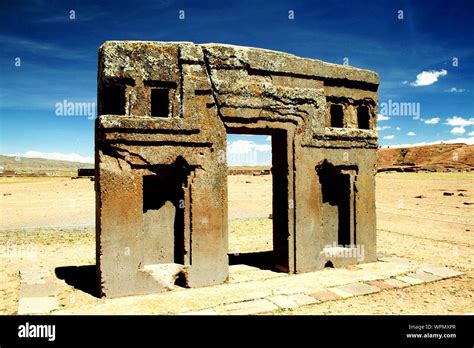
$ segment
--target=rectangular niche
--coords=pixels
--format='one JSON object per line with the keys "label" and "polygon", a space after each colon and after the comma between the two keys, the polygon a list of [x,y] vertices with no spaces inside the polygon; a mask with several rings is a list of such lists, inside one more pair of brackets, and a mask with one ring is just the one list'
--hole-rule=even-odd
{"label": "rectangular niche", "polygon": [[143,177],[143,214],[144,236],[144,264],[150,264],[173,263],[184,264],[184,190],[179,175],[174,175],[173,171],[169,171],[171,172],[158,175],[148,175]]}
{"label": "rectangular niche", "polygon": [[334,166],[327,164],[322,166],[318,170],[318,175],[321,188],[322,203],[321,210],[323,235],[323,239],[326,245],[335,243],[341,246],[348,246],[356,243],[355,194],[355,182],[357,178],[357,170],[343,166]]}

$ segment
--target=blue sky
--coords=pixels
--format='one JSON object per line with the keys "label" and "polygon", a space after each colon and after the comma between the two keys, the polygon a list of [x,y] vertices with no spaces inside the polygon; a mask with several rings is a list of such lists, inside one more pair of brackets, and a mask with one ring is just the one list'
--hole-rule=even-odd
{"label": "blue sky", "polygon": [[[65,101],[96,103],[97,49],[105,40],[141,40],[215,42],[267,48],[341,64],[347,57],[349,65],[376,71],[380,74],[379,102],[392,106],[379,123],[380,146],[457,140],[472,143],[474,138],[474,55],[472,21],[474,1],[324,1],[174,1],[170,0],[133,2],[129,1],[2,1],[0,7],[0,153],[88,160],[94,156],[94,122],[89,116],[56,116],[56,103]],[[244,148],[259,152],[259,163],[269,162],[268,137],[231,136],[229,142],[238,152]],[[398,116],[393,106],[412,103],[408,115]],[[185,20],[179,19],[179,10],[185,10]],[[294,11],[294,19],[289,19],[289,11]],[[76,19],[70,19],[72,9]]]}

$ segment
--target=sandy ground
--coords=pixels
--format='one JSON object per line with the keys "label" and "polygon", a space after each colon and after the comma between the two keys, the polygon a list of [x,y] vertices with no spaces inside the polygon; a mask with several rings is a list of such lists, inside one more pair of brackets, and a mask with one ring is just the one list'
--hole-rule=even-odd
{"label": "sandy ground", "polygon": [[41,178],[27,177],[6,177],[0,179],[0,210],[2,215],[0,221],[0,230],[9,230],[45,228],[56,227],[74,228],[79,227],[93,227],[95,223],[94,183],[87,178],[79,179],[45,177]]}
{"label": "sandy ground", "polygon": [[[441,314],[474,313],[474,205],[466,204],[474,202],[474,173],[382,173],[377,175],[377,203],[378,251],[410,258],[418,261],[451,267],[466,273],[462,277],[398,290],[384,291],[376,294],[304,307],[296,310],[278,312],[285,314]],[[66,266],[92,265],[95,261],[94,224],[94,199],[93,182],[86,179],[73,180],[66,178],[1,178],[0,186],[0,314],[15,314],[18,305],[19,287],[18,270],[30,267],[43,267],[51,269]],[[238,253],[272,250],[271,233],[272,221],[268,217],[271,212],[271,176],[250,176],[238,175],[229,177],[229,253]],[[72,287],[60,281],[60,302],[63,306],[99,303],[100,300],[83,291]]]}
{"label": "sandy ground", "polygon": [[[474,313],[474,205],[463,204],[474,201],[474,173],[379,173],[377,177],[376,199],[377,205],[378,251],[436,265],[447,266],[465,273],[463,277],[402,289],[382,292],[368,296],[353,298],[343,301],[327,302],[317,306],[304,307],[284,314],[449,314]],[[453,193],[453,196],[444,196],[444,192]],[[415,198],[421,195],[425,198]]]}

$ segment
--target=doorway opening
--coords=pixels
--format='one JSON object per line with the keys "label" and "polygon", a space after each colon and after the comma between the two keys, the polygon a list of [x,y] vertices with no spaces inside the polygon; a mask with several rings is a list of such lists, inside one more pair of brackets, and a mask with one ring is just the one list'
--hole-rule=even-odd
{"label": "doorway opening", "polygon": [[227,145],[228,177],[228,210],[229,232],[229,265],[243,264],[263,269],[288,272],[288,169],[287,136],[286,131],[278,130],[241,128],[228,130]]}

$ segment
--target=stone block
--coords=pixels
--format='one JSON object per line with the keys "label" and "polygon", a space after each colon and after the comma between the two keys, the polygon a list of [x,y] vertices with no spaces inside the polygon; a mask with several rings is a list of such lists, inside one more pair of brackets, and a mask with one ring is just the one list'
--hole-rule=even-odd
{"label": "stone block", "polygon": [[[272,268],[287,273],[304,273],[327,267],[337,267],[376,260],[375,173],[377,158],[377,93],[379,78],[375,72],[264,49],[218,44],[196,44],[188,42],[107,41],[99,49],[98,94],[98,116],[95,129],[96,168],[97,264],[102,295],[110,297],[156,293],[173,289],[175,284],[187,287],[200,287],[220,284],[229,279],[226,145],[227,133],[272,134],[272,169],[274,210],[272,215],[274,254]],[[245,282],[249,275],[233,273],[231,280]],[[262,279],[270,274],[261,272]]]}

